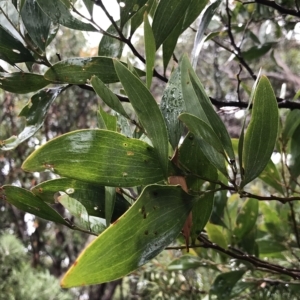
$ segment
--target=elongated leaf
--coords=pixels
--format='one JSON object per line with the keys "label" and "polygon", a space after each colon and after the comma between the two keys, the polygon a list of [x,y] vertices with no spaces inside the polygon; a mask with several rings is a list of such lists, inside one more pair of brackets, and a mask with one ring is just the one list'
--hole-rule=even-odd
{"label": "elongated leaf", "polygon": [[250,232],[253,228],[255,226],[258,215],[258,200],[250,198],[245,201],[236,219],[236,226],[234,229],[234,233],[237,237],[241,239]]}
{"label": "elongated leaf", "polygon": [[102,107],[100,106],[98,111],[97,112],[98,122],[100,130],[101,129],[106,129],[112,131],[116,131],[117,129],[117,117],[110,114],[104,111]]}
{"label": "elongated leaf", "polygon": [[208,2],[208,0],[200,0],[202,1],[196,0],[192,0],[189,5],[185,15],[182,27],[182,32],[186,30],[197,18]]}
{"label": "elongated leaf", "polygon": [[169,140],[174,150],[178,145],[179,141],[181,137],[184,133],[184,125],[178,120],[178,116],[184,111],[186,110],[184,100],[182,96],[181,79],[181,75],[180,70],[178,67],[172,74],[167,86],[164,91],[161,101],[160,105],[160,109],[165,120],[168,132]]}
{"label": "elongated leaf", "polygon": [[176,25],[172,31],[163,43],[163,59],[164,71],[166,71],[168,64],[174,52],[175,46],[176,48],[177,42],[179,37],[182,32],[182,26],[184,18],[185,17],[183,17],[179,19]]}
{"label": "elongated leaf", "polygon": [[252,115],[250,123],[245,136],[245,140],[243,150],[243,160],[245,176],[240,186],[243,187],[252,180],[256,178],[264,169],[268,163],[273,151],[277,137],[278,125],[278,110],[277,101],[271,85],[266,77],[262,76],[257,86],[253,101]]}
{"label": "elongated leaf", "polygon": [[286,250],[287,250],[286,246],[276,241],[272,240],[259,240],[257,242],[259,249],[259,254],[262,255],[277,253],[280,253]]}
{"label": "elongated leaf", "polygon": [[217,151],[225,156],[224,148],[223,147],[218,137],[210,126],[210,125],[193,115],[186,113],[184,113],[179,116],[180,120],[185,123],[185,124],[192,133],[197,137],[199,137],[214,148]]}
{"label": "elongated leaf", "polygon": [[145,129],[149,138],[150,138],[155,149],[158,155],[158,158],[165,176],[167,177],[168,171],[168,139],[166,126],[163,117],[155,100],[149,91],[140,80],[134,75],[122,64],[115,60],[115,68],[120,80],[141,123]]}
{"label": "elongated leaf", "polygon": [[1,187],[0,192],[0,198],[1,198],[21,210],[35,215],[38,217],[61,224],[65,225],[70,227],[70,224],[65,221],[63,217],[60,216],[57,212],[44,202],[29,191],[19,187],[6,185],[6,186]]}
{"label": "elongated leaf", "polygon": [[[67,194],[78,201],[86,208],[88,215],[97,217],[105,219],[105,187],[95,184],[93,184],[68,178],[60,178],[44,182],[34,187],[31,191],[34,195],[38,196],[41,200],[50,204],[54,204],[56,201],[56,195],[62,192]],[[112,217],[112,221],[114,221],[122,215],[131,205],[117,192],[116,200]]]}
{"label": "elongated leaf", "polygon": [[193,69],[196,69],[197,64],[200,52],[202,48],[204,41],[204,35],[205,31],[214,15],[216,10],[219,6],[221,2],[221,0],[217,0],[211,4],[204,10],[202,12],[200,17],[200,21],[199,25],[195,39],[191,57],[192,65]]}
{"label": "elongated leaf", "polygon": [[232,290],[235,285],[243,276],[245,272],[246,271],[240,270],[236,271],[234,271],[221,274],[217,276],[210,290],[210,294],[216,295],[219,299],[228,300],[226,299],[231,299],[230,295]]}
{"label": "elongated leaf", "polygon": [[211,127],[219,138],[221,142],[223,147],[231,161],[235,161],[235,157],[230,137],[228,132],[224,124],[213,108],[208,98],[208,97],[203,96],[206,95],[203,88],[200,84],[200,82],[196,82],[192,76],[190,78],[197,96],[209,121],[209,123]]}
{"label": "elongated leaf", "polygon": [[22,43],[8,32],[5,28],[0,25],[0,59],[1,59],[12,65],[16,63],[23,62],[30,62],[34,61],[34,59],[28,49],[26,49]]}
{"label": "elongated leaf", "polygon": [[61,285],[65,288],[75,286],[79,286],[100,283],[110,281],[124,276],[147,262],[154,257],[176,238],[180,231],[192,207],[193,202],[193,198],[187,194],[178,186],[165,186],[153,185],[145,188],[139,198],[130,209],[85,249],[69,270],[62,280]]}
{"label": "elongated leaf", "polygon": [[22,110],[18,116],[26,118],[26,125],[22,132],[17,136],[13,136],[6,140],[0,141],[0,149],[5,151],[14,149],[21,143],[35,134],[42,126],[48,110],[52,103],[63,90],[60,86],[59,88],[55,88],[43,90],[36,94],[31,98],[29,102]]}
{"label": "elongated leaf", "polygon": [[129,118],[118,98],[100,79],[96,76],[92,76],[91,83],[95,91],[101,98],[105,103],[107,105],[115,111],[127,118]]}
{"label": "elongated leaf", "polygon": [[[103,56],[115,58],[120,58],[122,55],[123,50],[125,45],[124,42],[110,36],[104,35],[103,36],[99,45],[98,54],[99,56]],[[106,31],[110,34],[114,35],[118,37],[118,33],[116,29],[112,23]],[[129,26],[125,26],[123,30],[123,34],[127,38]],[[115,22],[118,26],[120,25],[120,21]]]}
{"label": "elongated leaf", "polygon": [[147,0],[117,0],[120,6],[121,26],[122,29],[124,25],[125,25],[130,18],[131,18],[146,4]]}
{"label": "elongated leaf", "polygon": [[187,10],[191,0],[163,0],[159,2],[159,3],[154,16],[153,21],[152,28],[156,43],[157,50],[163,43],[166,39],[171,33],[174,28],[177,24],[178,20],[184,15]]}
{"label": "elongated leaf", "polygon": [[48,81],[41,75],[30,73],[19,72],[13,73],[7,73],[1,72],[0,75],[0,88],[7,91],[14,93],[23,94],[31,92],[36,91],[50,84],[50,82]]}
{"label": "elongated leaf", "polygon": [[291,172],[292,177],[291,180],[292,181],[298,177],[300,173],[300,126],[298,126],[295,130],[293,135],[291,139],[291,149],[290,151],[291,155],[291,159],[289,163],[289,167]]}
{"label": "elongated leaf", "polygon": [[71,178],[102,185],[127,187],[155,183],[163,179],[163,171],[159,164],[157,155],[153,148],[147,144],[141,141],[127,138],[118,133],[105,130],[82,130],[66,134],[52,140],[42,146],[32,153],[25,161],[22,166],[25,171],[42,171],[49,169],[62,176],[66,176]]}
{"label": "elongated leaf", "polygon": [[53,22],[54,23],[58,23],[66,27],[77,30],[86,31],[93,31],[97,32],[98,31],[92,24],[86,23],[83,22],[73,17],[73,16],[69,10],[69,7],[65,6],[64,2],[60,0],[54,0],[50,1],[44,0],[36,0],[38,4],[43,11]]}
{"label": "elongated leaf", "polygon": [[147,12],[148,15],[150,11],[156,1],[157,0],[148,0],[146,3],[141,9],[137,11],[131,19],[130,34],[130,36],[132,36],[139,26],[142,24],[143,20],[144,13]]}
{"label": "elongated leaf", "polygon": [[[61,61],[57,63],[47,70],[44,76],[48,80],[57,83],[86,84],[90,80],[92,76],[96,76],[105,83],[111,83],[118,82],[119,79],[114,68],[113,62],[112,58],[104,57],[92,57],[88,58],[72,58]],[[142,76],[145,73],[137,69],[138,74]]]}
{"label": "elongated leaf", "polygon": [[259,176],[259,178],[279,192],[283,195],[284,195],[284,185],[281,178],[280,174],[275,164],[273,163],[271,159],[270,159],[266,167],[263,171]]}
{"label": "elongated leaf", "polygon": [[148,89],[150,89],[153,75],[154,64],[155,62],[155,57],[156,49],[154,36],[148,18],[148,16],[145,12],[144,17],[144,41],[145,45],[146,65],[146,85]]}
{"label": "elongated leaf", "polygon": [[268,43],[265,43],[261,46],[255,46],[246,51],[242,52],[242,55],[245,60],[250,61],[255,59],[259,59],[260,57],[264,55],[271,50],[274,45],[273,41]]}
{"label": "elongated leaf", "polygon": [[43,51],[45,51],[47,41],[50,29],[51,21],[49,17],[42,11],[38,4],[36,0],[26,0],[24,5],[21,11],[22,20],[27,30],[29,35],[36,45]]}

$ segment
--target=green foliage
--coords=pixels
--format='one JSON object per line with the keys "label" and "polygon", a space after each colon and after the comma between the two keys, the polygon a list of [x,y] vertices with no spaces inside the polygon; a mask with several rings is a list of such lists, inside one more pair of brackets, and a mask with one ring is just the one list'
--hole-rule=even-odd
{"label": "green foliage", "polygon": [[[26,95],[27,104],[18,104],[23,125],[10,130],[10,137],[0,140],[4,164],[0,169],[3,173],[13,149],[27,153],[18,162],[29,175],[22,181],[13,178],[0,188],[0,200],[21,210],[24,218],[29,214],[54,223],[76,234],[84,233],[97,236],[77,258],[70,255],[72,265],[60,282],[64,288],[106,283],[123,277],[152,261],[167,247],[192,252],[171,262],[163,271],[167,282],[190,270],[204,282],[191,287],[189,293],[198,298],[203,294],[214,299],[257,298],[273,295],[270,286],[276,286],[282,294],[288,284],[290,297],[299,291],[300,272],[298,259],[300,246],[299,225],[299,151],[299,102],[282,101],[279,106],[295,110],[279,112],[278,105],[286,90],[276,88],[254,63],[274,50],[276,43],[287,37],[290,24],[283,18],[280,26],[271,20],[276,19],[265,6],[271,6],[281,13],[283,8],[266,3],[254,10],[254,4],[229,3],[186,0],[154,0],[118,1],[121,19],[114,21],[102,1],[36,0],[25,0],[8,4],[7,14],[0,4],[0,58],[7,63],[0,73],[0,86],[3,91]],[[41,299],[49,299],[49,290],[29,285],[33,277],[53,288],[52,298],[69,299],[69,293],[61,294],[49,273],[33,273],[16,241],[7,236],[0,236],[0,259],[8,263],[1,270],[5,276],[9,265],[20,265],[9,272],[16,272],[18,290],[11,289],[14,278],[8,277],[8,283],[0,283],[8,295],[22,291],[24,300],[30,292],[32,300],[39,291]],[[95,56],[87,56],[86,50],[69,49],[66,55],[54,57],[52,46],[70,30],[103,33]],[[231,106],[246,108],[244,122],[238,125],[239,139],[231,139],[230,127],[213,105],[218,107]],[[94,5],[99,6],[111,22],[106,32],[93,18]],[[77,126],[68,126],[61,131],[53,129],[57,123],[91,117],[92,113],[96,116]],[[236,76],[220,79],[219,60],[223,65],[232,64]],[[182,39],[186,41],[192,36],[196,38],[189,57],[179,46]],[[267,74],[277,67],[275,53],[264,65]],[[89,107],[93,94],[99,96],[106,106]],[[161,293],[144,288],[142,295],[149,297],[160,297]],[[139,25],[143,30],[143,50],[138,48]],[[176,297],[189,298],[178,283]],[[9,113],[5,112],[0,129],[1,135],[5,128]],[[37,136],[39,146],[28,150],[26,146],[34,142]],[[199,23],[195,34],[191,30],[198,15]],[[72,107],[81,106],[81,112],[72,115]],[[58,100],[67,95],[67,108]],[[80,5],[86,6],[89,16],[82,14]],[[297,11],[286,10],[283,14],[300,15]],[[80,101],[73,93],[82,88]],[[41,138],[41,129],[45,122],[45,138]],[[254,35],[251,22],[256,25],[258,36]],[[51,123],[51,115],[58,115],[57,119]],[[214,76],[208,75],[214,65]],[[162,294],[167,299],[172,299],[172,295]],[[68,248],[62,244],[58,252]],[[152,279],[153,286],[161,281]],[[6,251],[13,252],[5,259]],[[69,29],[59,29],[58,24]],[[196,67],[201,58],[201,68]],[[274,161],[275,154],[281,158]],[[46,232],[47,224],[41,231]],[[27,275],[21,280],[24,271]]]}

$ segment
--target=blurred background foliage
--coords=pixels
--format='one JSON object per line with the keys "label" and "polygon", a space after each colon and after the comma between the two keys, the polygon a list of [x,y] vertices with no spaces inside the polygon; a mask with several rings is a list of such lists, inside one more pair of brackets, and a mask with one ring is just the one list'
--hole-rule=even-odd
{"label": "blurred background foliage", "polygon": [[[188,255],[185,250],[167,250],[137,271],[120,280],[100,285],[63,291],[59,286],[59,278],[91,239],[87,235],[34,217],[19,210],[0,199],[0,299],[91,299],[208,299],[208,293],[214,294],[214,288],[219,299],[225,299],[230,294],[230,299],[299,299],[300,289],[299,284],[288,282],[288,277],[264,273],[258,266],[239,281],[244,274],[245,266],[250,263],[207,248],[193,248]],[[287,100],[299,99],[300,79],[300,56],[299,52],[300,28],[299,17],[285,14],[258,1],[246,5],[241,2],[230,1],[229,5],[223,2],[211,22],[206,33],[211,33],[203,46],[197,68],[197,73],[226,125],[233,139],[239,136],[243,113],[253,82],[253,77],[232,54],[238,52],[255,74],[261,66],[271,81],[276,94]],[[230,244],[236,254],[258,255],[266,261],[288,268],[300,269],[300,208],[299,201],[283,204],[279,202],[259,202],[257,218],[250,231],[242,233],[243,238],[237,238],[233,231],[245,207],[244,201],[223,191],[215,194],[215,207],[210,220],[213,224],[230,228],[220,227],[219,241],[224,240],[225,247]],[[10,152],[0,152],[0,186],[9,183],[28,188],[54,176],[49,173],[35,174],[25,173],[20,169],[21,164],[34,149],[48,140],[72,130],[97,127],[97,112],[99,105],[107,109],[94,92],[74,86],[62,93],[51,106],[41,130],[31,138]],[[86,35],[60,26],[56,37],[47,49],[48,60],[53,63],[62,58],[97,55],[98,48],[90,46]],[[17,95],[0,89],[0,140],[21,132],[25,121],[17,116],[32,94]],[[179,38],[172,60],[165,73],[168,78],[182,53],[191,53],[198,24],[198,19]],[[250,192],[269,195],[276,191],[258,178],[248,188]],[[144,52],[143,30],[138,30],[134,36],[135,47],[140,53]],[[158,102],[166,84],[156,79],[151,88]],[[281,7],[298,11],[297,1],[276,1]],[[128,57],[136,65],[140,64],[136,58],[126,47],[123,54],[125,61]],[[164,73],[161,55],[157,55],[156,68],[160,73]],[[34,72],[43,73],[43,66],[34,65]],[[281,109],[281,117],[284,121],[289,110]],[[2,8],[9,7],[11,1],[1,1]],[[281,172],[278,156],[274,155],[274,160]],[[229,17],[228,8],[230,12],[231,36],[228,32]],[[82,8],[83,2],[78,0],[75,5]],[[238,281],[232,290],[225,289]],[[63,214],[63,208],[57,205],[57,209]],[[12,68],[4,64],[2,68]],[[96,41],[102,40],[100,34]],[[227,277],[220,277],[225,273]]]}

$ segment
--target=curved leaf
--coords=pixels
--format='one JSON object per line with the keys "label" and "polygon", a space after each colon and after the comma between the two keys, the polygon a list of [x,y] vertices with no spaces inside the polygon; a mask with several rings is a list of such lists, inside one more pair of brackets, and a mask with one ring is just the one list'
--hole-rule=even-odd
{"label": "curved leaf", "polygon": [[51,170],[62,176],[107,186],[118,186],[127,187],[147,184],[159,182],[163,179],[163,172],[158,161],[156,153],[152,147],[142,141],[134,139],[130,139],[118,133],[105,130],[82,130],[65,134],[50,141],[39,148],[28,157],[23,164],[22,168],[27,171],[38,171]]}
{"label": "curved leaf", "polygon": [[191,1],[192,0],[161,0],[158,5],[153,20],[152,28],[156,43],[156,49],[158,49],[172,32],[178,21],[185,13]]}
{"label": "curved leaf", "polygon": [[[96,76],[100,79],[105,83],[111,83],[118,82],[119,80],[114,67],[112,58],[104,57],[97,57],[81,58],[70,58],[59,62],[55,64],[50,68],[46,72],[44,76],[48,80],[57,83],[84,84],[88,82],[92,76]],[[144,75],[144,72],[137,69],[136,70],[140,76]]]}
{"label": "curved leaf", "polygon": [[36,216],[57,223],[65,225],[70,227],[70,224],[53,209],[39,198],[30,192],[22,188],[13,186],[6,185],[0,188],[0,198],[1,198],[21,210],[35,215]]}
{"label": "curved leaf", "polygon": [[11,73],[7,73],[1,72],[0,75],[0,88],[7,91],[14,93],[23,94],[36,91],[50,84],[50,82],[48,81],[41,75],[30,73],[19,72]]}
{"label": "curved leaf", "polygon": [[43,90],[33,96],[28,103],[22,110],[18,116],[26,118],[26,125],[22,132],[17,136],[13,136],[6,140],[0,140],[0,149],[5,151],[14,149],[21,143],[35,134],[42,126],[48,110],[52,103],[63,90],[65,88],[59,87],[60,88],[55,88]]}
{"label": "curved leaf", "polygon": [[[106,219],[105,210],[105,187],[99,185],[77,180],[72,179],[68,178],[60,178],[58,179],[50,180],[42,183],[32,188],[31,192],[45,202],[52,204],[56,203],[56,197],[58,193],[62,192],[67,194],[81,203],[86,209],[88,214],[96,217]],[[114,221],[122,215],[130,206],[127,200],[126,200],[117,192],[116,200],[112,216],[112,221]]]}
{"label": "curved leaf", "polygon": [[43,51],[45,51],[46,45],[50,29],[51,21],[48,17],[41,9],[38,4],[36,0],[26,0],[22,8],[21,12],[22,20],[29,35],[36,45]]}
{"label": "curved leaf", "polygon": [[258,176],[266,167],[273,152],[277,137],[278,127],[278,118],[279,120],[277,101],[274,92],[270,83],[266,77],[262,76],[255,91],[253,102],[252,117],[246,133],[243,148],[243,164],[245,176],[241,183],[241,187],[243,187]]}
{"label": "curved leaf", "polygon": [[92,24],[86,23],[83,22],[73,17],[73,16],[69,10],[69,7],[65,6],[64,2],[60,0],[53,0],[49,1],[45,0],[36,0],[38,4],[43,11],[53,22],[54,23],[58,23],[66,27],[77,30],[86,31],[93,31],[97,32],[98,31]]}
{"label": "curved leaf", "polygon": [[3,27],[0,24],[0,59],[1,59],[12,65],[16,63],[23,62],[30,62],[34,61],[34,59],[28,49],[26,49],[24,45],[9,32]]}
{"label": "curved leaf", "polygon": [[166,178],[168,175],[168,139],[166,126],[163,117],[155,100],[149,91],[141,81],[122,64],[114,59],[115,68],[120,80],[141,123],[145,129],[149,138],[150,138],[155,149],[158,155],[158,158]]}
{"label": "curved leaf", "polygon": [[286,118],[285,124],[282,133],[282,142],[285,146],[289,140],[293,135],[293,134],[298,126],[300,125],[300,111],[296,109],[289,112]]}
{"label": "curved leaf", "polygon": [[146,66],[146,85],[148,89],[150,89],[153,75],[154,64],[155,62],[155,57],[156,49],[154,36],[149,22],[147,13],[145,13],[144,16],[144,40],[145,46]]}
{"label": "curved leaf", "polygon": [[193,198],[184,192],[180,186],[165,186],[153,185],[145,188],[139,198],[128,211],[113,224],[84,250],[63,278],[61,284],[64,288],[107,282],[124,276],[147,262],[154,257],[176,238],[180,231],[192,207],[193,202]]}

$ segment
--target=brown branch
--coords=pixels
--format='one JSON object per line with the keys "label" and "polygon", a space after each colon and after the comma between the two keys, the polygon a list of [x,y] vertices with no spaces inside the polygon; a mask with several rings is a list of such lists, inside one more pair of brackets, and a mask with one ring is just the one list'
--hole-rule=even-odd
{"label": "brown branch", "polygon": [[201,244],[203,248],[213,249],[225,254],[231,257],[244,261],[251,263],[254,267],[258,269],[259,268],[263,270],[264,271],[269,271],[274,272],[278,274],[283,274],[293,278],[294,280],[300,279],[300,270],[288,268],[285,268],[281,266],[264,261],[254,256],[250,256],[247,254],[233,247],[229,246],[228,249],[225,249],[214,243],[213,243],[207,239],[204,235],[199,235],[198,240],[203,244]]}
{"label": "brown branch", "polygon": [[257,195],[247,192],[241,192],[240,197],[245,197],[254,198],[260,201],[278,201],[284,204],[284,203],[288,203],[294,201],[300,200],[300,197],[280,197],[272,195],[268,196],[261,196]]}
{"label": "brown branch", "polygon": [[290,9],[288,9],[278,4],[274,1],[264,0],[254,0],[256,1],[241,2],[245,5],[248,4],[257,3],[255,4],[260,4],[273,8],[279,12],[280,13],[284,15],[289,15],[297,17],[300,17],[300,12],[296,10]]}

